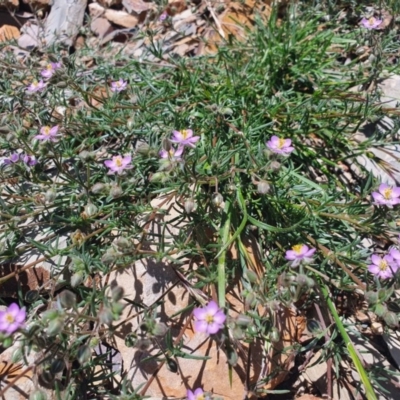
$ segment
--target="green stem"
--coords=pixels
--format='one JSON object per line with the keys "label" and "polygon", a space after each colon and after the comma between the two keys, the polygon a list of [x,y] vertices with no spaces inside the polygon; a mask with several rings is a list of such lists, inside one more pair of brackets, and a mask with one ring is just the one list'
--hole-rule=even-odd
{"label": "green stem", "polygon": [[223,222],[221,226],[220,233],[220,240],[221,248],[225,250],[219,253],[217,266],[218,280],[218,290],[219,306],[224,309],[225,305],[225,298],[226,278],[225,274],[226,260],[226,245],[229,239],[231,218],[231,200],[227,199],[225,203],[224,212],[224,217]]}
{"label": "green stem", "polygon": [[351,340],[340,318],[332,301],[329,296],[329,292],[327,287],[324,285],[321,286],[321,290],[324,295],[329,309],[335,321],[339,331],[351,357],[359,375],[360,375],[362,381],[365,389],[367,400],[377,400],[377,397],[371,384],[366,370],[364,369],[363,365]]}

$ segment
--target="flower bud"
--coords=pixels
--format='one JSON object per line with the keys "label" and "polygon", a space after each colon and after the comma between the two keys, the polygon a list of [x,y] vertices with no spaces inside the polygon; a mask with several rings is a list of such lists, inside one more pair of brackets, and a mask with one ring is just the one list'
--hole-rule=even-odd
{"label": "flower bud", "polygon": [[90,217],[94,215],[98,212],[98,209],[94,204],[90,203],[84,207],[84,211],[87,216]]}
{"label": "flower bud", "polygon": [[136,341],[135,347],[142,351],[145,351],[150,348],[151,344],[151,341],[148,339],[140,339]]}
{"label": "flower bud", "polygon": [[399,323],[399,320],[398,315],[391,311],[388,311],[383,317],[384,320],[387,325],[392,328],[398,327]]}
{"label": "flower bud", "polygon": [[125,304],[119,303],[113,303],[111,307],[112,307],[112,311],[114,315],[114,319],[116,319],[120,316],[122,312],[125,307]]}
{"label": "flower bud", "polygon": [[152,330],[152,334],[155,336],[163,337],[167,332],[168,331],[168,327],[163,323],[156,323],[153,328]]}
{"label": "flower bud", "polygon": [[84,150],[80,152],[78,156],[83,162],[87,162],[93,160],[94,158],[94,157],[93,153],[86,150]]}
{"label": "flower bud", "polygon": [[123,298],[124,294],[124,290],[122,287],[118,286],[113,286],[111,290],[111,295],[114,302],[117,302]]}
{"label": "flower bud", "polygon": [[11,356],[11,362],[15,364],[22,360],[23,353],[21,348],[19,347],[13,351],[13,352]]}
{"label": "flower bud", "polygon": [[120,197],[121,195],[122,197],[123,191],[121,187],[117,185],[113,185],[110,190],[110,194],[113,199]]}
{"label": "flower bud", "polygon": [[[163,183],[167,182],[169,178],[169,174],[165,172],[156,172],[150,177],[150,181],[153,182],[159,182]],[[168,163],[168,160],[167,161]]]}
{"label": "flower bud", "polygon": [[187,199],[184,204],[184,208],[186,213],[189,214],[194,210],[196,204],[192,198],[188,199]]}
{"label": "flower bud", "polygon": [[138,153],[146,156],[150,154],[149,153],[151,149],[149,145],[145,143],[141,144],[136,150],[137,154]]}
{"label": "flower bud", "polygon": [[98,315],[100,323],[101,323],[105,325],[111,325],[113,321],[114,320],[112,311],[108,308],[104,307],[99,313]]}
{"label": "flower bud", "polygon": [[237,325],[244,326],[246,327],[252,323],[252,318],[248,316],[243,314],[239,314],[236,319],[236,321]]}
{"label": "flower bud", "polygon": [[257,192],[260,194],[265,194],[269,192],[270,190],[270,186],[267,182],[263,181],[262,181],[257,184]]}
{"label": "flower bud", "polygon": [[103,193],[108,189],[108,185],[106,185],[102,183],[96,183],[96,184],[92,186],[91,191],[94,194],[98,194]]}
{"label": "flower bud", "polygon": [[58,318],[50,321],[47,329],[46,332],[48,336],[55,336],[59,334],[62,330],[64,326],[64,322],[62,318]]}
{"label": "flower bud", "polygon": [[42,320],[46,322],[46,321],[50,321],[55,319],[59,317],[59,311],[55,309],[50,309],[45,311],[40,315],[42,316]]}
{"label": "flower bud", "polygon": [[92,352],[89,346],[85,345],[82,345],[78,350],[77,355],[77,359],[80,364],[83,365],[85,364],[90,360]]}
{"label": "flower bud", "polygon": [[275,343],[279,342],[280,338],[280,334],[277,328],[275,327],[273,327],[269,335],[270,340]]}
{"label": "flower bud", "polygon": [[255,306],[257,302],[256,295],[254,293],[250,292],[245,297],[245,306],[248,307],[253,307]]}
{"label": "flower bud", "polygon": [[59,294],[58,297],[62,306],[67,309],[76,307],[76,295],[72,292],[68,290],[65,290]]}
{"label": "flower bud", "polygon": [[43,391],[39,390],[36,390],[30,394],[29,399],[30,400],[47,400],[47,396]]}
{"label": "flower bud", "polygon": [[232,335],[234,339],[239,340],[243,339],[244,335],[244,334],[243,330],[239,327],[237,325],[232,331]]}
{"label": "flower bud", "polygon": [[384,304],[379,303],[375,305],[374,310],[375,314],[379,317],[383,317],[388,311],[388,310],[385,304]]}
{"label": "flower bud", "polygon": [[79,271],[74,274],[73,274],[71,278],[71,282],[70,282],[72,287],[74,288],[78,286],[82,283],[84,279],[84,275],[83,272]]}
{"label": "flower bud", "polygon": [[137,337],[135,334],[131,333],[127,335],[126,335],[125,339],[125,343],[126,347],[130,348],[135,346],[136,345]]}
{"label": "flower bud", "polygon": [[378,294],[377,292],[369,291],[365,293],[365,299],[369,305],[372,305],[377,303],[378,299]]}
{"label": "flower bud", "polygon": [[124,237],[121,236],[115,240],[114,243],[115,245],[121,249],[125,249],[124,250],[128,249],[132,247],[132,245],[131,241]]}
{"label": "flower bud", "polygon": [[57,193],[54,188],[51,188],[47,190],[44,196],[46,203],[51,204],[53,203],[57,196]]}
{"label": "flower bud", "polygon": [[271,162],[269,166],[272,171],[278,171],[281,167],[281,163],[279,163],[279,162],[275,160]]}
{"label": "flower bud", "polygon": [[50,368],[50,372],[55,375],[55,374],[60,373],[64,370],[66,366],[64,360],[63,360],[60,358],[56,358],[51,364]]}
{"label": "flower bud", "polygon": [[116,250],[115,248],[111,246],[107,249],[105,254],[101,257],[101,261],[105,264],[110,264],[116,261],[121,255],[121,253],[117,251]]}
{"label": "flower bud", "polygon": [[212,203],[218,208],[220,208],[221,207],[224,200],[222,195],[218,192],[217,192],[212,195]]}
{"label": "flower bud", "polygon": [[307,276],[302,274],[298,274],[296,277],[296,281],[299,286],[303,286],[307,284]]}
{"label": "flower bud", "polygon": [[236,351],[232,349],[229,353],[227,362],[228,360],[229,365],[234,366],[236,366],[238,362],[239,357]]}

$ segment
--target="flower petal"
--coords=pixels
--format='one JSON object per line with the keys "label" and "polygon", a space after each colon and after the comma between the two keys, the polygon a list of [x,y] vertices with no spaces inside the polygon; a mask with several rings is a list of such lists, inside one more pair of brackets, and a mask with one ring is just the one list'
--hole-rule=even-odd
{"label": "flower petal", "polygon": [[208,329],[208,325],[206,321],[202,320],[199,320],[194,322],[194,330],[197,332],[202,333],[206,333]]}

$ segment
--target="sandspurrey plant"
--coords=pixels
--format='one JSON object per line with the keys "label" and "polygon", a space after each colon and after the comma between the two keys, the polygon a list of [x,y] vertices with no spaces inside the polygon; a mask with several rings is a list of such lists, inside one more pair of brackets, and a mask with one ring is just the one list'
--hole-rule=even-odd
{"label": "sandspurrey plant", "polygon": [[[351,321],[342,299],[345,294],[360,309],[369,310],[387,334],[398,327],[398,289],[400,259],[398,220],[400,187],[375,179],[358,161],[357,155],[369,155],[368,146],[383,146],[396,140],[395,131],[377,132],[363,144],[354,139],[363,122],[379,120],[385,112],[379,105],[379,94],[370,90],[367,100],[349,89],[368,84],[388,67],[398,28],[387,28],[386,36],[378,29],[382,22],[379,15],[367,15],[363,8],[353,9],[353,18],[328,23],[326,11],[297,7],[278,23],[275,12],[267,22],[260,19],[245,41],[223,45],[214,56],[145,63],[119,55],[111,62],[89,47],[71,56],[31,54],[19,69],[12,68],[18,60],[11,48],[3,48],[0,58],[1,205],[0,254],[2,266],[19,265],[0,277],[3,287],[20,275],[49,261],[49,279],[40,286],[2,296],[3,309],[0,313],[0,339],[5,347],[16,346],[12,361],[26,361],[34,351],[37,355],[29,367],[37,376],[37,396],[45,396],[41,384],[56,391],[58,398],[111,398],[136,399],[146,395],[146,387],[133,387],[128,378],[113,383],[114,372],[98,349],[101,343],[112,342],[125,306],[133,307],[140,322],[138,329],[125,334],[127,343],[145,353],[153,346],[160,350],[151,359],[177,372],[180,358],[194,356],[186,352],[184,330],[192,323],[194,332],[227,355],[229,380],[243,352],[248,366],[243,384],[246,391],[261,397],[273,390],[279,368],[289,368],[289,364],[267,369],[255,380],[249,379],[255,344],[266,361],[276,359],[277,348],[304,362],[312,357],[304,353],[321,351],[321,361],[331,361],[330,375],[339,379],[345,361],[358,372],[360,378],[355,388],[373,400],[382,378],[377,370],[369,367],[354,347],[348,332]],[[160,320],[160,310],[167,297],[167,291],[152,305],[142,303],[143,298],[126,299],[122,288],[108,281],[111,273],[122,270],[145,258],[170,263],[191,300],[181,310]],[[309,323],[310,331],[319,331],[306,343],[284,342],[281,328],[289,310]],[[148,242],[149,224],[163,213],[150,202],[163,196],[173,202],[178,215]],[[188,400],[212,399],[214,395],[199,378],[183,384]],[[375,58],[373,62],[360,65],[353,57],[360,33]],[[78,58],[89,55],[97,60],[88,72]],[[180,336],[172,338],[172,328],[181,325],[183,316],[188,320]],[[172,225],[180,232],[171,239],[167,229]],[[32,252],[39,257],[26,261]]]}

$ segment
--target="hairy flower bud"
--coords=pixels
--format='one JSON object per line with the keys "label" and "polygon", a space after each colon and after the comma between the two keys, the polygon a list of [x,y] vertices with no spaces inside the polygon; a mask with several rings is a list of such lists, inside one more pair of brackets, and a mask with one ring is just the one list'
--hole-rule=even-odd
{"label": "hairy flower bud", "polygon": [[92,186],[91,191],[93,194],[97,194],[104,193],[107,191],[108,187],[109,186],[102,183],[96,183],[96,184]]}
{"label": "hairy flower bud", "polygon": [[82,283],[84,279],[84,275],[83,272],[79,271],[74,274],[73,274],[71,278],[71,282],[70,282],[72,287],[74,288],[78,286]]}
{"label": "hairy flower bud", "polygon": [[246,327],[252,323],[252,318],[248,316],[243,314],[239,314],[236,318],[236,321],[237,325],[244,326]]}
{"label": "hairy flower bud", "polygon": [[168,326],[167,328],[166,324],[159,322],[161,323],[156,323],[153,328],[151,333],[155,336],[163,337],[167,332],[168,330]]}
{"label": "hairy flower bud", "polygon": [[90,203],[84,207],[84,211],[87,216],[90,217],[94,215],[98,212],[98,209],[94,204]]}
{"label": "hairy flower bud", "polygon": [[92,352],[89,346],[85,345],[80,346],[77,353],[77,358],[80,364],[83,365],[87,363],[90,360]]}
{"label": "hairy flower bud", "polygon": [[120,197],[121,195],[122,197],[123,191],[121,187],[117,185],[113,185],[110,190],[110,194],[113,199]]}
{"label": "hairy flower bud", "polygon": [[64,326],[64,322],[62,318],[58,318],[50,321],[47,329],[46,332],[48,336],[55,336],[59,334],[62,330]]}
{"label": "hairy flower bud", "polygon": [[108,308],[104,307],[99,313],[98,315],[100,323],[107,325],[111,325],[113,321],[114,320],[112,311]]}
{"label": "hairy flower bud", "polygon": [[121,249],[128,249],[133,246],[132,245],[131,241],[126,238],[122,236],[119,236],[114,242],[115,245]]}
{"label": "hairy flower bud", "polygon": [[118,286],[113,286],[111,290],[111,295],[114,302],[117,302],[123,298],[124,294],[124,290],[122,287]]}
{"label": "hairy flower bud", "polygon": [[57,193],[55,189],[53,188],[51,188],[47,190],[44,196],[45,198],[46,203],[51,204],[53,203],[57,196]]}
{"label": "hairy flower bud", "polygon": [[244,274],[247,279],[250,283],[254,283],[258,282],[258,277],[256,273],[254,271],[247,269]]}
{"label": "hairy flower bud", "polygon": [[190,198],[186,200],[184,204],[184,208],[186,213],[189,214],[195,209],[195,205],[196,205],[193,199],[191,198]]}
{"label": "hairy flower bud", "polygon": [[375,305],[374,310],[375,314],[379,317],[383,317],[388,311],[388,310],[385,304],[384,304],[379,303]]}
{"label": "hairy flower bud", "polygon": [[388,311],[383,317],[383,319],[388,326],[392,328],[394,328],[398,327],[399,323],[399,320],[398,315],[391,311]]}
{"label": "hairy flower bud", "polygon": [[94,158],[94,157],[93,153],[86,150],[84,150],[80,152],[78,156],[83,162],[87,162],[93,160]]}
{"label": "hairy flower bud", "polygon": [[263,181],[262,181],[257,184],[257,192],[260,194],[265,194],[269,192],[270,190],[270,186],[267,182]]}
{"label": "hairy flower bud", "polygon": [[212,199],[212,203],[218,208],[220,208],[221,207],[224,200],[222,195],[218,192],[214,193],[213,192]]}
{"label": "hairy flower bud", "polygon": [[269,335],[271,342],[278,343],[280,339],[280,334],[277,328],[275,327],[273,327]]}
{"label": "hairy flower bud", "polygon": [[65,290],[59,294],[58,297],[62,306],[67,309],[71,308],[75,308],[76,304],[76,295],[72,292],[68,290]]}
{"label": "hairy flower bud", "polygon": [[370,305],[376,304],[378,300],[378,294],[377,292],[369,291],[365,293],[365,299],[368,303]]}
{"label": "hairy flower bud", "polygon": [[36,390],[30,394],[29,399],[30,400],[47,400],[47,396],[43,391],[39,390]]}

